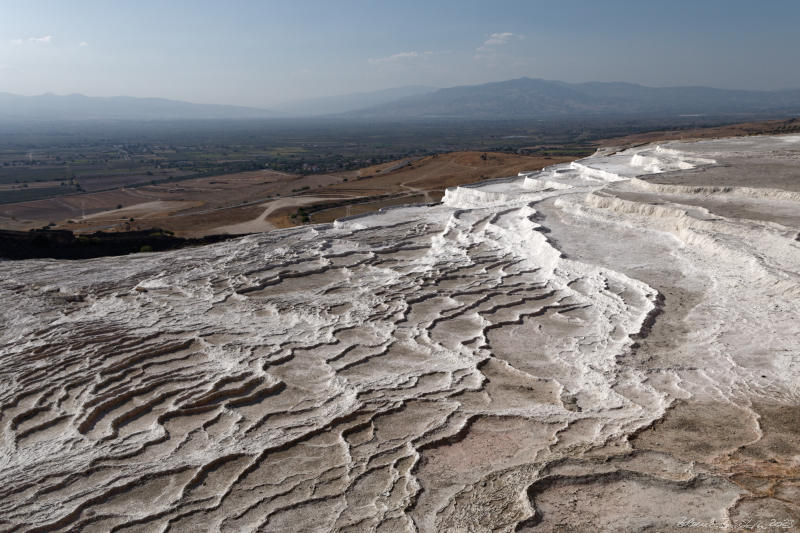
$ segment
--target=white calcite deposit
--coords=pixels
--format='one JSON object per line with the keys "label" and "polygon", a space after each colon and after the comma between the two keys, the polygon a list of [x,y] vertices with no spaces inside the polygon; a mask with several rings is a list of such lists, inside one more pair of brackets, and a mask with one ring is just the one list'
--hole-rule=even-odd
{"label": "white calcite deposit", "polygon": [[749,524],[800,525],[800,137],[782,136],[688,142],[602,152],[577,162],[447,191],[441,205],[401,207],[321,225],[257,234],[201,248],[81,261],[0,262],[0,531],[466,531],[688,531],[687,527],[741,530]]}

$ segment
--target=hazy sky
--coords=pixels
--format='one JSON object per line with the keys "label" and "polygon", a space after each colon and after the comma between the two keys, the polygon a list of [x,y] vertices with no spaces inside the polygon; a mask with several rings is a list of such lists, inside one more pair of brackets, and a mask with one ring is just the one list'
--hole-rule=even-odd
{"label": "hazy sky", "polygon": [[93,96],[157,96],[206,103],[226,103],[264,107],[295,99],[418,84],[442,87],[508,79],[524,76],[569,81],[628,81],[657,86],[690,84],[753,89],[800,88],[800,1],[794,0],[546,1],[420,1],[412,0],[374,1],[328,0],[302,1],[160,1],[0,0],[0,92],[28,94],[77,92]]}

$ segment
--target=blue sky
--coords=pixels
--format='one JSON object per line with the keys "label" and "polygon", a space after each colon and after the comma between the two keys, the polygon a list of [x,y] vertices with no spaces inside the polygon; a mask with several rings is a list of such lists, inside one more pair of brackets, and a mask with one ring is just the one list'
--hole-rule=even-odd
{"label": "blue sky", "polygon": [[413,1],[328,0],[324,1],[81,1],[1,0],[0,5],[0,91],[27,94],[78,92],[94,96],[155,96],[207,103],[224,103],[264,107],[290,100],[418,84],[442,87],[508,79],[524,76],[569,81],[630,81],[654,86],[695,85],[753,89],[800,88],[800,1],[674,0],[669,2],[633,1]]}

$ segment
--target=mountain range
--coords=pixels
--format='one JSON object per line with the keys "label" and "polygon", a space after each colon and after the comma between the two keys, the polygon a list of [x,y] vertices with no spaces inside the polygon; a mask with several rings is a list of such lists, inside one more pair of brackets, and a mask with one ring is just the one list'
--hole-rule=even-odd
{"label": "mountain range", "polygon": [[369,92],[363,92],[295,101],[273,106],[274,109],[292,116],[318,116],[345,113],[388,104],[404,98],[429,94],[437,90],[435,87],[414,85]]}
{"label": "mountain range", "polygon": [[89,97],[81,94],[57,95],[49,93],[35,96],[24,96],[7,93],[0,93],[0,119],[11,120],[155,120],[276,118],[283,115],[277,112],[256,108],[226,105],[198,104],[159,98],[140,98],[123,96],[115,97]]}
{"label": "mountain range", "polygon": [[753,91],[718,89],[706,87],[672,87],[656,88],[628,83],[608,83],[594,82],[575,84],[537,79],[521,78],[500,82],[441,89],[431,93],[403,98],[397,101],[352,112],[347,116],[374,119],[422,119],[455,118],[485,119],[536,118],[582,115],[631,115],[728,114],[777,112],[800,113],[800,90],[768,91]]}
{"label": "mountain range", "polygon": [[709,115],[800,114],[800,89],[775,91],[755,91],[692,87],[650,87],[629,83],[590,82],[577,84],[529,78],[521,78],[507,81],[439,89],[423,86],[413,86],[298,101],[279,105],[272,110],[238,106],[199,104],[156,98],[112,97],[88,97],[80,94],[24,96],[0,92],[0,120],[71,120],[94,119],[139,120],[186,119],[256,119],[314,117],[366,120],[447,119],[529,119],[595,115],[634,116]]}

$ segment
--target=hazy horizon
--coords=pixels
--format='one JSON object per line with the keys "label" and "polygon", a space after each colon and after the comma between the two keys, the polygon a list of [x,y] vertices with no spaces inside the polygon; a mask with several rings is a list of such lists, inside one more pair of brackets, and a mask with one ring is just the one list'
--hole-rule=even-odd
{"label": "hazy horizon", "polygon": [[442,2],[435,5],[414,1],[400,5],[355,1],[285,4],[244,1],[226,5],[209,2],[172,2],[167,5],[149,1],[112,7],[94,0],[66,3],[51,1],[5,2],[0,19],[0,92],[28,95],[49,93],[167,98],[189,102],[269,108],[294,101],[415,85],[450,87],[528,77],[579,83],[621,81],[651,86],[707,86],[726,89],[774,90],[800,88],[800,72],[786,66],[798,63],[794,24],[800,19],[800,4],[779,1],[761,5],[741,1],[673,2],[670,9],[627,1],[605,2]]}
{"label": "hazy horizon", "polygon": [[[378,93],[394,89],[402,89],[408,87],[418,87],[422,85],[409,85],[398,87],[386,87],[367,91],[357,90],[351,93],[340,93],[299,98],[284,101],[276,102],[270,106],[262,106],[223,102],[195,102],[188,100],[157,95],[150,95],[134,96],[130,94],[120,94],[96,95],[78,92],[68,93],[61,93],[50,91],[29,94],[15,93],[0,90],[0,93],[11,94],[22,96],[45,96],[49,95],[62,96],[81,96],[105,98],[127,97],[174,100],[180,102],[208,105],[225,105],[249,107],[268,111],[274,108],[280,108],[292,104],[310,101],[364,94]],[[655,86],[640,84],[626,80],[610,80],[606,83],[630,83],[655,88],[688,87],[688,85],[684,86],[673,85]],[[491,80],[484,82],[470,83],[463,86],[481,85],[511,81],[507,79],[501,80]],[[736,87],[705,86],[695,85],[696,87],[720,89],[729,89],[736,90]],[[791,87],[776,89],[763,89],[767,91],[776,91],[800,89],[800,85],[796,87]],[[430,86],[431,91],[462,86],[445,86],[435,87]],[[587,80],[583,82],[572,82],[575,83],[590,83],[595,82],[599,80]],[[565,80],[545,80],[547,81],[560,82]]]}

